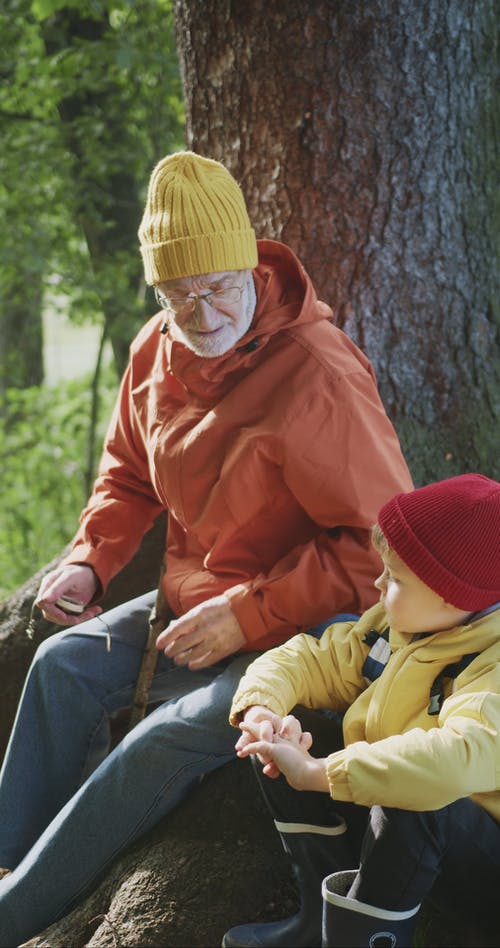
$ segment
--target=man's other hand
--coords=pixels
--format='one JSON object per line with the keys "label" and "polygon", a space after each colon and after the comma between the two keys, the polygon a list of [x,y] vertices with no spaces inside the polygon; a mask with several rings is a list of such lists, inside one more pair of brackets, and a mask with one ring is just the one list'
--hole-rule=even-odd
{"label": "man's other hand", "polygon": [[212,598],[193,608],[179,619],[171,621],[167,627],[158,637],[156,644],[157,648],[163,650],[165,655],[179,665],[187,665],[190,670],[198,670],[209,666],[241,649],[246,640],[238,621],[231,608],[229,601],[223,594]]}
{"label": "man's other hand", "polygon": [[[96,594],[98,587],[98,581],[94,572],[91,568],[82,564],[76,564],[58,568],[48,573],[42,581],[34,604],[40,609],[45,619],[60,625],[71,626],[95,617],[102,612],[101,607],[95,604],[89,605]],[[56,601],[61,598],[67,598],[83,606],[83,611],[78,614],[71,613],[56,605]]]}

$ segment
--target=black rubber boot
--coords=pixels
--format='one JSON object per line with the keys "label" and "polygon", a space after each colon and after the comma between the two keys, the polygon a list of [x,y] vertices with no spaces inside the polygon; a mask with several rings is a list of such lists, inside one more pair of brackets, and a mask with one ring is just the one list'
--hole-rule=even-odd
{"label": "black rubber boot", "polygon": [[299,890],[301,905],[299,912],[281,921],[240,925],[227,931],[222,942],[223,948],[297,948],[320,948],[322,936],[322,905],[321,884],[325,874],[331,872],[333,867],[338,868],[351,864],[351,856],[345,838],[347,826],[340,817],[336,826],[314,826],[307,824],[276,822],[285,850],[292,858],[292,868]]}
{"label": "black rubber boot", "polygon": [[345,871],[336,872],[324,878],[322,887],[323,903],[323,927],[322,944],[323,948],[373,948],[411,948],[417,917],[420,905],[406,911],[398,912],[381,909],[349,897],[347,894],[357,874],[357,869]]}

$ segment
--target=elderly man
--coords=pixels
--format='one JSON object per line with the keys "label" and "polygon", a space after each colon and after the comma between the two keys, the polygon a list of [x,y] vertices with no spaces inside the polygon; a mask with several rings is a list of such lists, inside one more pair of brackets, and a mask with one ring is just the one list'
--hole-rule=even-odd
{"label": "elderly man", "polygon": [[[249,661],[262,651],[341,612],[359,613],[374,602],[373,580],[380,565],[369,544],[369,529],[383,503],[395,493],[413,486],[395,434],[384,412],[368,360],[332,322],[332,311],[316,297],[311,281],[290,249],[274,241],[256,241],[239,186],[222,164],[187,151],[166,157],[153,171],[139,234],[147,282],[154,286],[161,311],[142,328],[133,344],[104,447],[99,473],[69,557],[43,581],[36,601],[46,618],[68,627],[40,646],[27,679],[0,780],[0,866],[10,871],[0,883],[0,944],[19,944],[71,909],[122,848],[147,830],[178,803],[201,776],[234,758],[234,735],[227,718],[233,692]],[[159,513],[168,511],[166,559],[161,588],[171,617],[158,639],[159,659],[150,694],[156,708],[109,754],[111,718],[131,703],[154,597],[150,593],[100,616],[99,600],[112,577],[127,563]]]}

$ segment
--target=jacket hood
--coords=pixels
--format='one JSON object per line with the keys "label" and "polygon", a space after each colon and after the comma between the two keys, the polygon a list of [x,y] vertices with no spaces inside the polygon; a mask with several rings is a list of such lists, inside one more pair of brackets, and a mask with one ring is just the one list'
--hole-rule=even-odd
{"label": "jacket hood", "polygon": [[299,260],[290,248],[280,242],[262,239],[258,242],[259,256],[259,266],[253,271],[258,301],[253,323],[246,335],[250,338],[266,335],[270,336],[281,329],[325,319],[331,320],[334,316],[331,308],[318,299],[310,278]]}
{"label": "jacket hood", "polygon": [[330,307],[319,301],[311,281],[303,266],[290,248],[280,242],[268,240],[258,240],[259,262],[253,273],[257,297],[256,309],[250,328],[234,347],[222,356],[214,358],[199,357],[183,344],[166,336],[168,359],[172,372],[190,391],[202,397],[207,390],[207,382],[210,387],[210,401],[215,396],[220,397],[225,386],[231,387],[237,380],[234,374],[245,373],[260,361],[264,347],[280,331],[321,320],[332,320],[333,314]]}

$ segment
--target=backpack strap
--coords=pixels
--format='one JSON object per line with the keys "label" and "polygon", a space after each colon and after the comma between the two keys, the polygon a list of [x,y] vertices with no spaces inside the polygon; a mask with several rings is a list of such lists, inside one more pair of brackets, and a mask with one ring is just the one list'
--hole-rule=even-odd
{"label": "backpack strap", "polygon": [[391,649],[389,645],[389,626],[381,633],[374,629],[369,630],[364,637],[363,641],[371,647],[365,659],[362,669],[362,673],[368,685],[382,674],[391,654]]}
{"label": "backpack strap", "polygon": [[[381,633],[374,629],[369,630],[364,637],[363,640],[370,648],[363,665],[362,672],[366,682],[370,684],[380,676],[384,670],[391,655],[391,651],[389,643],[389,629],[388,627]],[[436,677],[430,690],[430,700],[427,711],[429,715],[434,716],[439,714],[444,700],[444,679],[455,679],[481,652],[465,654],[461,659],[456,662],[448,664]]]}
{"label": "backpack strap", "polygon": [[481,653],[479,652],[464,655],[458,662],[448,664],[437,676],[430,690],[430,701],[428,706],[427,713],[432,716],[438,715],[441,709],[444,698],[444,678],[456,679],[461,672]]}

